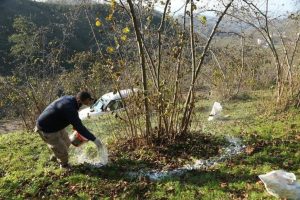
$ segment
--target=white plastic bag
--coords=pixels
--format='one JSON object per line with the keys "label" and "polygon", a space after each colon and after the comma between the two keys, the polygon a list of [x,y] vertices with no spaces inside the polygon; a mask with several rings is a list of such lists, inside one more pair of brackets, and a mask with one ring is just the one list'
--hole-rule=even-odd
{"label": "white plastic bag", "polygon": [[107,148],[103,143],[102,148],[98,149],[99,154],[100,158],[100,162],[102,165],[106,165],[108,162],[108,152]]}
{"label": "white plastic bag", "polygon": [[296,181],[296,177],[295,174],[287,172],[283,170],[276,170],[270,172],[266,174],[260,175],[258,176],[264,184],[268,193],[274,196],[279,198],[283,198],[295,200],[300,200],[300,184]]}
{"label": "white plastic bag", "polygon": [[211,112],[208,118],[208,122],[209,121],[213,120],[220,116],[222,109],[222,107],[220,103],[218,102],[214,102]]}

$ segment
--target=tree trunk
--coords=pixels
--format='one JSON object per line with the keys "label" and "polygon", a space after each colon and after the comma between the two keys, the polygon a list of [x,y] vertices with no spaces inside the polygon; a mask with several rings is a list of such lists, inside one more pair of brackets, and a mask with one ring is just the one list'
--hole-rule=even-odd
{"label": "tree trunk", "polygon": [[134,6],[131,0],[127,0],[127,1],[129,5],[131,17],[133,25],[135,32],[137,43],[138,48],[139,52],[139,61],[141,69],[142,75],[143,93],[144,99],[144,103],[145,117],[146,125],[145,132],[147,139],[149,139],[151,126],[150,117],[149,102],[148,95],[148,91],[147,78],[145,60],[145,54],[144,52],[142,38],[140,30],[136,16]]}

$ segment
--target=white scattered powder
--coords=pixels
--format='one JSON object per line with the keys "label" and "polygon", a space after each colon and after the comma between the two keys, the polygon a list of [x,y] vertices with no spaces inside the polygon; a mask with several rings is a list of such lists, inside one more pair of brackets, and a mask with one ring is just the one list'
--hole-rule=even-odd
{"label": "white scattered powder", "polygon": [[74,148],[73,152],[71,153],[72,159],[75,163],[87,163],[92,165],[95,167],[100,167],[108,164],[108,152],[107,148],[103,143],[102,148],[98,148],[93,144],[83,144],[82,146]]}
{"label": "white scattered powder", "polygon": [[[133,172],[128,172],[127,175],[132,178],[135,178],[143,176],[147,176],[151,180],[155,180],[153,181],[159,180],[173,176],[179,176],[188,171],[194,170],[205,169],[212,167],[231,158],[232,157],[239,154],[243,152],[245,146],[241,144],[240,138],[230,136],[226,137],[226,138],[230,145],[223,149],[222,154],[218,156],[215,156],[205,160],[200,159],[195,161],[193,164],[189,164],[179,168],[171,170],[163,171],[146,171],[142,170]],[[108,164],[108,150],[104,144],[101,149],[96,149],[96,145],[88,146],[91,144],[86,144],[81,146],[74,149],[72,156],[75,157],[74,160],[77,163],[87,163],[95,167],[101,167]],[[97,150],[96,154],[92,151],[86,151],[91,149],[95,151]],[[93,157],[89,156],[91,155],[96,155]]]}
{"label": "white scattered powder", "polygon": [[226,138],[230,144],[229,145],[228,147],[224,148],[224,150],[222,154],[218,156],[212,157],[208,159],[204,160],[201,159],[197,160],[192,164],[186,165],[182,167],[175,169],[167,171],[145,171],[141,170],[137,172],[129,172],[128,175],[133,178],[144,176],[149,177],[149,179],[155,181],[159,180],[173,176],[179,176],[187,172],[187,171],[203,169],[208,169],[206,168],[212,167],[232,157],[241,153],[245,147],[241,143],[240,139],[230,136],[226,137]]}

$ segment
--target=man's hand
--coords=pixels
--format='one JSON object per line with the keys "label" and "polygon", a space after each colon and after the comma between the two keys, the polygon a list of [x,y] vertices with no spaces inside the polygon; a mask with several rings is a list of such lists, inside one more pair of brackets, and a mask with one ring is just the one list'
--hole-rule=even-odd
{"label": "man's hand", "polygon": [[103,145],[102,146],[102,142],[97,138],[93,141],[94,143],[97,147],[99,149],[101,149]]}

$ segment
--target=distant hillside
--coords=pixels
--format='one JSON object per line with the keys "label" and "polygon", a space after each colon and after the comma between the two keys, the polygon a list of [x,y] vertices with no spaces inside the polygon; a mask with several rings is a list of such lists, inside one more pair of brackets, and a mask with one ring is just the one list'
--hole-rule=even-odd
{"label": "distant hillside", "polygon": [[[39,27],[44,26],[51,27],[51,33],[46,36],[48,42],[54,39],[61,41],[63,37],[63,30],[72,23],[70,32],[65,33],[69,37],[65,44],[64,58],[70,58],[74,52],[89,50],[96,50],[97,48],[90,26],[82,5],[79,10],[79,4],[75,5],[65,4],[45,3],[26,0],[0,0],[0,76],[5,75],[10,73],[14,67],[9,56],[11,45],[8,39],[14,32],[12,25],[15,17],[23,16],[29,19]],[[96,32],[96,37],[100,44],[100,48],[104,49],[113,43],[116,35],[112,34],[110,26],[111,22],[104,20],[109,15],[110,5],[106,4],[87,4],[88,9],[87,13],[91,22],[92,26],[95,26],[95,21],[97,17],[104,23],[101,27],[101,33],[99,29]],[[122,27],[131,26],[130,19],[127,14],[121,14],[117,12],[113,15],[119,26]],[[153,29],[159,25],[160,17],[159,13],[155,13],[152,23]]]}
{"label": "distant hillside", "polygon": [[[59,27],[65,27],[69,22],[65,15],[70,14],[71,11],[77,8],[74,6],[35,2],[28,0],[2,0],[0,3],[0,53],[0,75],[9,73],[13,67],[10,64],[8,55],[12,44],[9,43],[8,38],[14,31],[12,26],[14,18],[18,16],[24,16],[28,18],[38,26],[48,26],[55,27],[51,34],[51,38],[47,38],[48,41],[55,38],[60,39],[62,38],[62,30],[64,29]],[[67,52],[81,51],[95,48],[95,42],[93,39],[91,29],[85,14],[82,10],[78,15],[72,30],[69,34],[71,35],[67,42],[66,47],[68,48]],[[108,15],[109,5],[92,5],[89,10],[89,15],[94,26],[95,17],[104,18]],[[105,45],[108,39],[106,38],[101,38],[101,44]]]}

